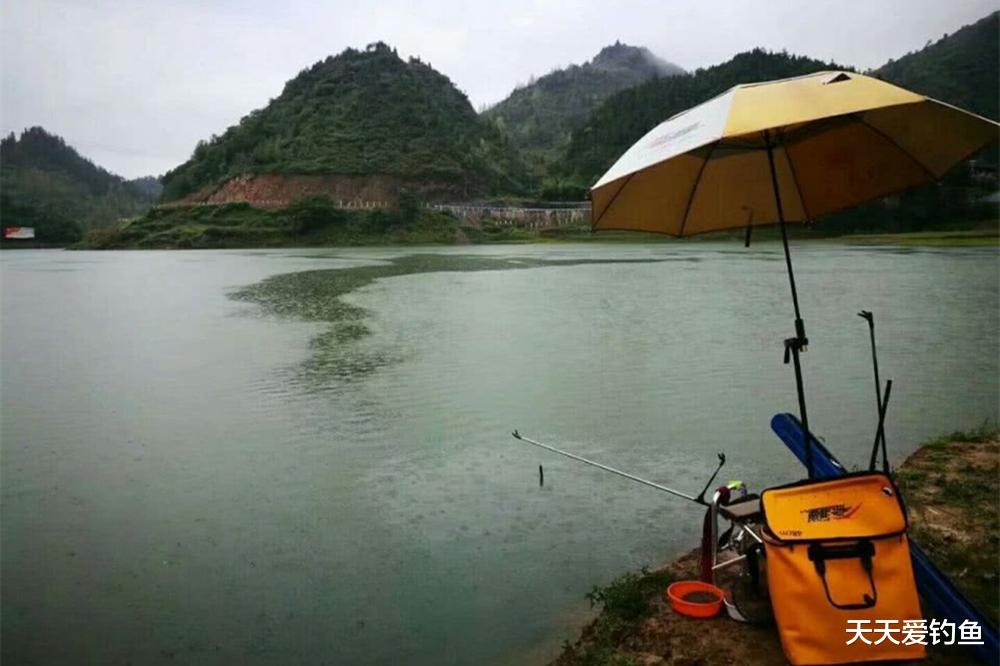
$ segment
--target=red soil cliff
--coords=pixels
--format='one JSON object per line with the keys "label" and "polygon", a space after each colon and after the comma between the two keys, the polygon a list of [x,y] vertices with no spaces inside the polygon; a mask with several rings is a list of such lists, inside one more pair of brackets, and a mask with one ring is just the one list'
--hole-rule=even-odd
{"label": "red soil cliff", "polygon": [[395,205],[402,189],[412,190],[429,200],[446,198],[454,194],[449,186],[432,183],[407,183],[393,176],[378,175],[368,176],[269,174],[248,174],[232,178],[222,184],[205,188],[172,203],[176,205],[247,203],[259,208],[278,208],[285,207],[299,200],[316,196],[327,196],[340,207],[391,207]]}

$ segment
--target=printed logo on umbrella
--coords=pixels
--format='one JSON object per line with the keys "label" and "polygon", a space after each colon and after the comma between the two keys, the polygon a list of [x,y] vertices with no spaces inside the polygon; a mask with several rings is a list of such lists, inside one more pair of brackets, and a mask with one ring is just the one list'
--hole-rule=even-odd
{"label": "printed logo on umbrella", "polygon": [[646,145],[647,149],[652,149],[667,143],[695,131],[702,125],[701,121],[697,121],[679,129],[654,138]]}

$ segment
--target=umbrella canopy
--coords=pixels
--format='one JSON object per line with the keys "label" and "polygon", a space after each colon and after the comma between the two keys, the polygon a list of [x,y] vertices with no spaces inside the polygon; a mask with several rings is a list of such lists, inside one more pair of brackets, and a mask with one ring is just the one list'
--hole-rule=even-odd
{"label": "umbrella canopy", "polygon": [[625,152],[591,189],[593,228],[659,232],[677,236],[781,222],[806,222],[822,215],[934,181],[958,163],[998,138],[998,125],[993,121],[873,78],[850,72],[823,72],[789,79],[737,86],[717,97],[676,115],[654,128]]}

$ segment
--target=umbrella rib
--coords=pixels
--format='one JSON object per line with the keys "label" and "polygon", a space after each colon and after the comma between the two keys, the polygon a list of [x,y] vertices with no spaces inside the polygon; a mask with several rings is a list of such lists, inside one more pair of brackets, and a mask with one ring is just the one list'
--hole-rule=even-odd
{"label": "umbrella rib", "polygon": [[793,160],[788,150],[788,144],[783,143],[782,148],[798,195],[800,204],[806,220],[810,220],[811,218],[796,173]]}
{"label": "umbrella rib", "polygon": [[622,185],[616,192],[612,198],[596,220],[592,220],[591,225],[592,230],[594,229],[614,203],[620,194],[627,186],[629,182],[636,172],[631,172],[625,179],[625,181]]}
{"label": "umbrella rib", "polygon": [[718,140],[712,143],[700,168],[691,189],[680,228],[677,235],[678,238],[683,237],[690,210],[703,173],[719,141]]}
{"label": "umbrella rib", "polygon": [[939,179],[933,172],[910,152],[901,146],[896,140],[886,133],[869,123],[859,114],[856,116],[860,123],[871,130],[889,143],[907,157],[915,164],[933,181]]}

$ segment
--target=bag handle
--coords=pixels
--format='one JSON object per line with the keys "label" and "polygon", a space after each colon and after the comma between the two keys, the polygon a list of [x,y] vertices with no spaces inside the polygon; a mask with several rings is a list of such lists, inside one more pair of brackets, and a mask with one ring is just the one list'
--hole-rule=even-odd
{"label": "bag handle", "polygon": [[[811,544],[808,548],[808,557],[814,564],[816,570],[822,580],[826,597],[831,605],[841,610],[860,610],[874,607],[877,602],[877,591],[873,576],[873,567],[872,560],[875,554],[874,545],[869,541],[863,540],[854,544],[848,545],[825,545],[817,543]],[[866,593],[862,594],[863,602],[852,604],[839,604],[833,600],[826,577],[826,561],[838,559],[860,559],[862,568],[866,571],[871,589],[871,594]]]}

